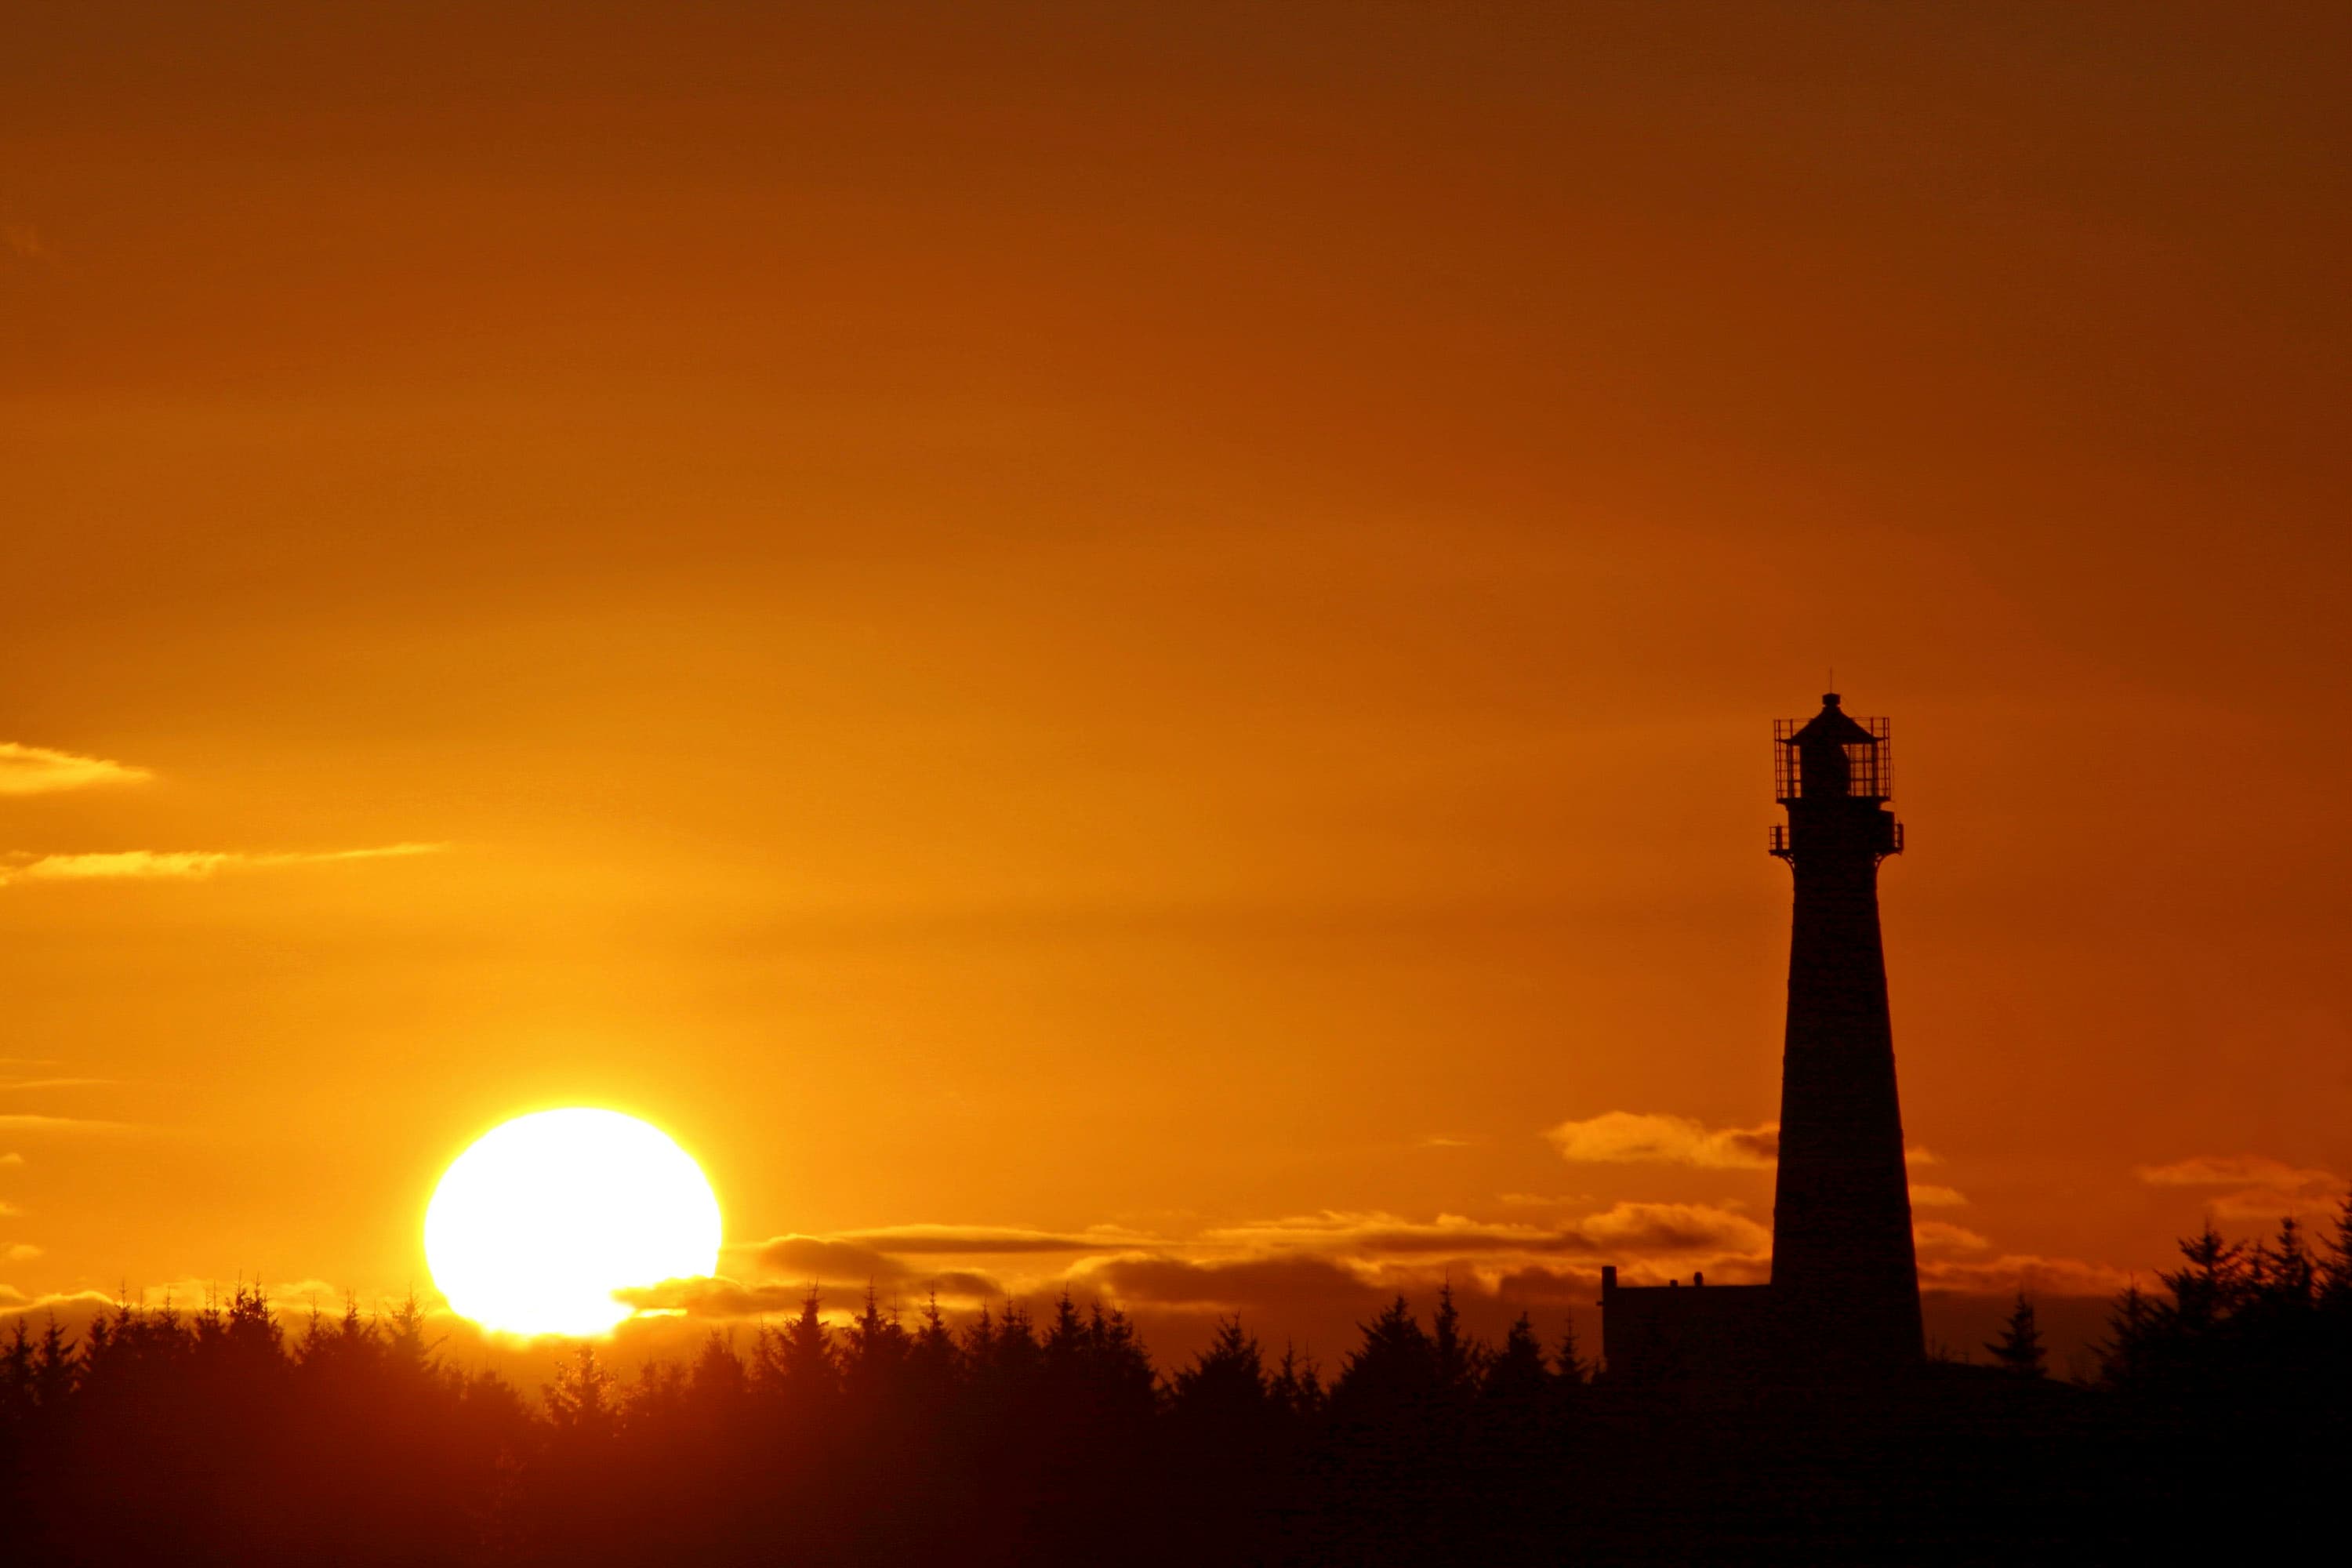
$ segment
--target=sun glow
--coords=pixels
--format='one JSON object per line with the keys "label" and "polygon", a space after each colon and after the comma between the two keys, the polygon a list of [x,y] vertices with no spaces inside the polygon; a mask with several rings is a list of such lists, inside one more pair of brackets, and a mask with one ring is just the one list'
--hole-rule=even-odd
{"label": "sun glow", "polygon": [[453,1310],[488,1328],[520,1334],[597,1335],[633,1315],[615,1291],[714,1272],[721,1237],[719,1212],[712,1190],[695,1162],[667,1135],[642,1121],[606,1110],[564,1109],[528,1115],[502,1124],[475,1142],[445,1172],[425,1215],[425,1246],[431,1276]]}

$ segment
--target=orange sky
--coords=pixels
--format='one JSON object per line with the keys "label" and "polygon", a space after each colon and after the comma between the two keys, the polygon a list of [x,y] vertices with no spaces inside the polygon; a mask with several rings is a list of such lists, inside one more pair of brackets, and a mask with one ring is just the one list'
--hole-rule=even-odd
{"label": "orange sky", "polygon": [[1855,711],[1894,715],[1907,853],[1885,878],[1898,1057],[1916,1170],[1930,1285],[2102,1292],[2216,1206],[2233,1228],[2332,1201],[2352,1163],[2352,831],[2345,822],[2352,138],[2347,25],[2320,7],[1280,5],[793,6],[19,7],[0,53],[0,1300],[253,1274],[384,1293],[422,1277],[418,1216],[438,1171],[476,1133],[524,1109],[600,1102],[647,1116],[698,1155],[720,1193],[741,1289],[952,1271],[1027,1289],[1069,1276],[1147,1310],[1341,1323],[1373,1289],[1442,1277],[1537,1305],[1590,1300],[1592,1268],[1753,1274],[1771,1175],[1721,1152],[1775,1114],[1788,883],[1767,855],[1769,719],[1811,710],[1831,666]]}

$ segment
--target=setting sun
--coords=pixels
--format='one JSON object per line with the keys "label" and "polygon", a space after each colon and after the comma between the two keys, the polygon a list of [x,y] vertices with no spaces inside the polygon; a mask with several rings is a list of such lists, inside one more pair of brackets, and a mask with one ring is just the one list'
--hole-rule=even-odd
{"label": "setting sun", "polygon": [[426,1212],[424,1240],[430,1271],[453,1310],[489,1329],[520,1334],[594,1335],[608,1331],[634,1311],[615,1292],[670,1279],[709,1275],[717,1265],[721,1222],[715,1196],[697,1163],[667,1135],[644,1121],[611,1110],[565,1108],[507,1121],[472,1144],[444,1173]]}

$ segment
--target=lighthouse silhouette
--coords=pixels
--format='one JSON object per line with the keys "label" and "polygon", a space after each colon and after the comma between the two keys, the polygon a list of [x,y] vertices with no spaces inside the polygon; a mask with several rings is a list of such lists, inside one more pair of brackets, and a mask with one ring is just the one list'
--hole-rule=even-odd
{"label": "lighthouse silhouette", "polygon": [[1891,813],[1891,731],[1886,720],[1849,717],[1833,691],[1812,719],[1774,723],[1775,794],[1789,820],[1770,830],[1769,851],[1790,866],[1794,889],[1769,1286],[1619,1286],[1614,1267],[1602,1269],[1602,1349],[1610,1375],[1633,1381],[1679,1378],[1870,1378],[1919,1365],[1924,1340],[1877,892],[1879,865],[1903,848],[1903,830]]}
{"label": "lighthouse silhouette", "polygon": [[1844,713],[1833,691],[1810,721],[1776,723],[1776,794],[1790,820],[1773,834],[1772,851],[1790,865],[1794,884],[1771,1274],[1775,1310],[1812,1358],[1861,1370],[1917,1361],[1925,1352],[1877,892],[1878,865],[1903,847],[1903,831],[1886,805],[1891,794],[1891,742],[1887,721],[1859,721]]}

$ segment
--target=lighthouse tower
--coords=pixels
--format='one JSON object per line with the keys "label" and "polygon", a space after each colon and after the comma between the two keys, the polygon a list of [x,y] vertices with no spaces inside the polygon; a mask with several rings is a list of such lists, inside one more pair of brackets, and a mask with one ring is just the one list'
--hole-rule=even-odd
{"label": "lighthouse tower", "polygon": [[1887,721],[1852,719],[1832,692],[1811,720],[1775,723],[1776,794],[1789,821],[1772,831],[1770,851],[1791,866],[1794,886],[1770,1291],[1788,1354],[1824,1371],[1864,1374],[1917,1363],[1924,1356],[1922,1322],[1876,888],[1879,863],[1903,848],[1903,832],[1890,811],[1890,742]]}

